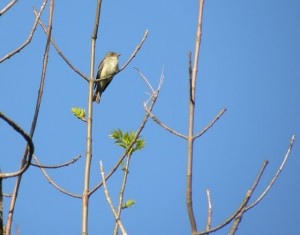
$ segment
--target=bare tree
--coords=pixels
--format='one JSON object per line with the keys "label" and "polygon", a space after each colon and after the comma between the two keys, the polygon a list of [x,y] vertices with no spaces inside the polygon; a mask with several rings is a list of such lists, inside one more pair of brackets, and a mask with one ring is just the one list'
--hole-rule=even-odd
{"label": "bare tree", "polygon": [[[144,146],[141,136],[149,117],[160,126],[172,134],[185,140],[187,144],[186,197],[186,205],[192,235],[209,234],[219,230],[230,224],[231,228],[229,234],[235,234],[245,213],[256,206],[264,198],[279,176],[291,152],[296,135],[292,136],[282,163],[271,181],[259,197],[252,202],[250,200],[269,161],[264,161],[253,183],[249,188],[236,210],[219,225],[212,226],[213,210],[213,205],[209,189],[206,191],[208,204],[206,223],[204,231],[198,230],[198,221],[194,213],[195,209],[193,205],[193,172],[196,168],[193,161],[195,141],[213,127],[226,111],[224,107],[201,131],[195,131],[196,85],[198,74],[198,61],[201,47],[204,0],[199,0],[199,8],[194,56],[192,60],[192,53],[188,52],[189,104],[188,102],[189,113],[187,134],[180,133],[161,121],[152,111],[161,89],[164,78],[164,72],[162,71],[158,87],[154,89],[152,85],[139,69],[135,68],[138,74],[144,81],[150,92],[149,99],[144,102],[145,113],[141,122],[134,132],[113,131],[111,135],[117,146],[123,147],[123,152],[114,165],[106,175],[101,160],[99,174],[102,180],[92,187],[90,186],[93,149],[92,141],[93,137],[93,93],[96,80],[94,75],[96,47],[100,22],[102,0],[97,0],[93,30],[91,34],[91,46],[89,75],[85,74],[77,68],[58,46],[52,35],[52,26],[55,0],[50,0],[47,26],[42,22],[41,17],[48,4],[48,0],[44,0],[39,11],[34,8],[35,19],[32,27],[25,41],[0,59],[0,64],[15,56],[31,43],[36,31],[39,26],[44,30],[46,37],[39,86],[36,103],[29,135],[14,121],[0,111],[0,118],[3,120],[25,139],[26,145],[24,152],[20,159],[19,169],[13,172],[0,172],[0,235],[4,234],[8,235],[12,234],[12,223],[23,174],[32,166],[40,169],[48,182],[59,191],[67,196],[81,200],[82,207],[81,234],[87,235],[89,226],[89,207],[90,199],[99,188],[103,186],[105,197],[115,219],[114,234],[118,234],[119,230],[124,234],[128,234],[126,226],[121,219],[122,210],[128,208],[134,204],[134,200],[125,200],[125,192],[131,160],[134,152],[143,148]],[[49,55],[51,45],[69,68],[81,77],[87,85],[87,112],[82,108],[74,107],[72,111],[76,117],[84,123],[86,129],[85,144],[85,165],[83,177],[83,188],[81,193],[70,192],[56,182],[47,171],[51,169],[56,169],[68,166],[76,162],[81,156],[80,154],[65,163],[49,166],[41,163],[38,157],[34,152],[34,135],[38,121],[47,71]],[[123,171],[117,206],[114,204],[107,182],[120,167]],[[141,40],[123,66],[117,72],[122,72],[136,56],[146,39],[149,31],[146,30]],[[3,179],[16,177],[13,193],[9,195],[2,192]],[[3,220],[3,196],[10,196],[10,202],[7,219]],[[7,12],[16,4],[16,0],[7,4],[0,12],[0,16]]]}

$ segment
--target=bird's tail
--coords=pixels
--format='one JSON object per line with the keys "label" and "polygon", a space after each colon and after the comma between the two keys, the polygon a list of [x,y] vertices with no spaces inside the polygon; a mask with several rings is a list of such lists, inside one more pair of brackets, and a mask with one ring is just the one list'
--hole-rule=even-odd
{"label": "bird's tail", "polygon": [[93,96],[93,102],[95,102],[99,104],[100,102],[100,98],[101,96],[99,91],[97,90],[96,90]]}

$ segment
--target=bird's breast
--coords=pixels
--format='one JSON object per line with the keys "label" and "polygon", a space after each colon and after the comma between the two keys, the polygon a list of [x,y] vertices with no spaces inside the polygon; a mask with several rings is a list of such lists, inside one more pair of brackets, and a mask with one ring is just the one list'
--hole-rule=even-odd
{"label": "bird's breast", "polygon": [[101,73],[101,78],[108,77],[106,76],[111,76],[117,73],[118,69],[118,61],[115,59],[106,59],[108,60],[104,61],[103,67]]}

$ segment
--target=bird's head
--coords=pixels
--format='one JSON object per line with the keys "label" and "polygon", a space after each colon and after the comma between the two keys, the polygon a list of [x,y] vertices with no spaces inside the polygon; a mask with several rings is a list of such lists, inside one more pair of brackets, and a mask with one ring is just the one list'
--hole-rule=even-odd
{"label": "bird's head", "polygon": [[117,58],[122,54],[119,54],[115,52],[108,52],[105,57],[105,58],[110,57],[117,57]]}

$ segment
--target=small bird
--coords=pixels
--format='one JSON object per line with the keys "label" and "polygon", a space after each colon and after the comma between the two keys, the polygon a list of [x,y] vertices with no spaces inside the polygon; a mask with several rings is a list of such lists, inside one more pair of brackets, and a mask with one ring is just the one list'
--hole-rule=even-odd
{"label": "small bird", "polygon": [[118,65],[118,57],[122,54],[119,54],[115,52],[108,52],[100,63],[98,67],[98,70],[96,78],[101,80],[95,83],[95,92],[93,96],[93,101],[97,102],[95,103],[100,103],[100,99],[102,94],[108,86],[112,80],[115,74],[119,72]]}

